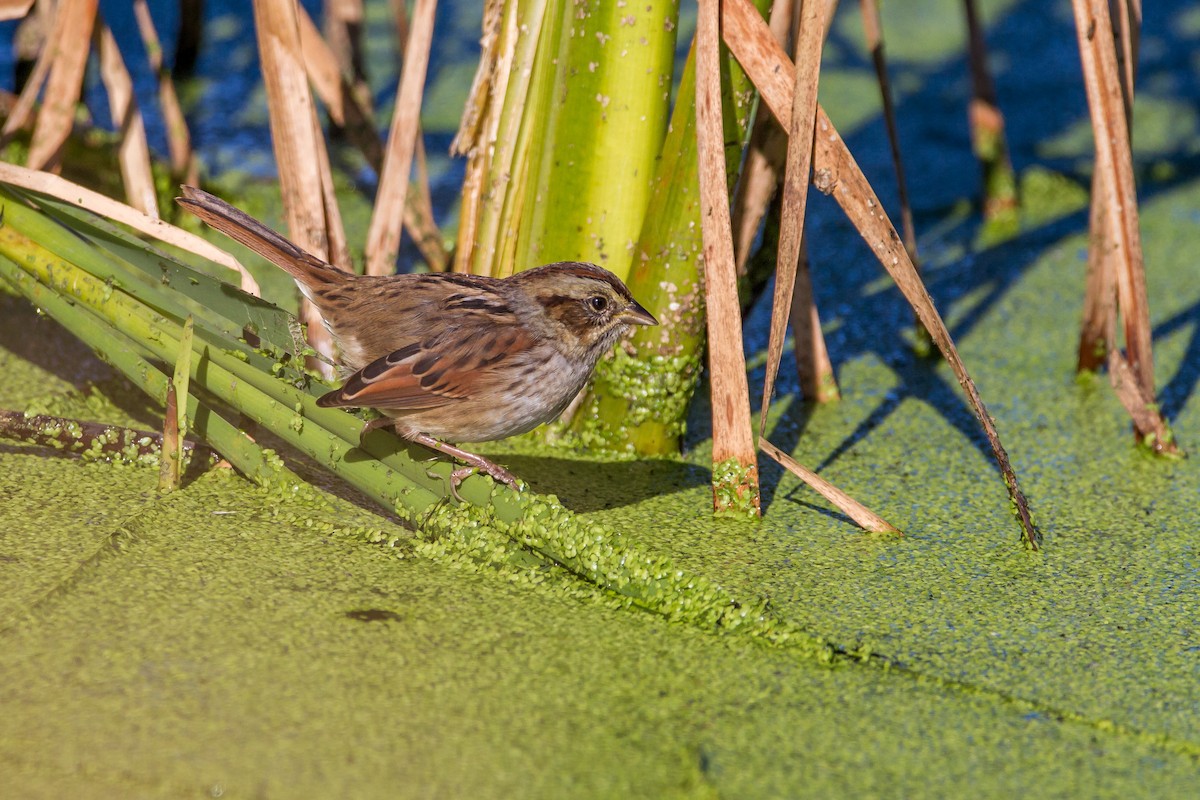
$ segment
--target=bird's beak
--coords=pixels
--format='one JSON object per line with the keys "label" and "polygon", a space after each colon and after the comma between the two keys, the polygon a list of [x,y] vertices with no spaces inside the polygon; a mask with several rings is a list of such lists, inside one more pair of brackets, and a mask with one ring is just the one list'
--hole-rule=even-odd
{"label": "bird's beak", "polygon": [[629,306],[621,312],[620,317],[621,321],[630,324],[653,326],[659,324],[656,318],[635,301],[631,301]]}

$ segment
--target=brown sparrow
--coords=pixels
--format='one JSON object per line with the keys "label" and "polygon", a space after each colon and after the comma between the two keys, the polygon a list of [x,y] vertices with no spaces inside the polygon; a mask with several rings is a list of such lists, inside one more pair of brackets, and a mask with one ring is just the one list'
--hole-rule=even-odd
{"label": "brown sparrow", "polygon": [[340,351],[340,363],[350,374],[342,387],[317,399],[322,407],[369,407],[383,412],[401,437],[455,457],[469,466],[452,471],[451,490],[477,468],[516,489],[514,475],[483,457],[447,443],[490,441],[521,434],[558,417],[588,380],[598,360],[631,325],[657,325],[656,319],[634,300],[625,285],[612,273],[589,263],[562,262],[520,272],[504,279],[455,273],[361,276],[343,271],[311,255],[241,211],[196,187],[184,186],[178,202],[201,219],[288,272],[318,310]]}

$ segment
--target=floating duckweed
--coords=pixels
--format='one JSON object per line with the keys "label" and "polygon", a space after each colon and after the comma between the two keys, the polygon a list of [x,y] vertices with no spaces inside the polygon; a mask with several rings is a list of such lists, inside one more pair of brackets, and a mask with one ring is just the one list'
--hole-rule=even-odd
{"label": "floating duckweed", "polygon": [[[637,606],[673,620],[714,632],[735,631],[807,652],[825,664],[833,658],[832,646],[776,616],[764,599],[740,600],[716,583],[678,567],[668,558],[643,552],[619,534],[579,519],[557,502],[545,498],[530,498],[522,516],[508,523],[499,518],[494,506],[439,505],[422,518],[410,520],[419,531],[416,553],[455,569],[498,572],[516,584],[545,587],[576,597],[588,597],[619,607]],[[556,572],[561,580],[547,584]]]}

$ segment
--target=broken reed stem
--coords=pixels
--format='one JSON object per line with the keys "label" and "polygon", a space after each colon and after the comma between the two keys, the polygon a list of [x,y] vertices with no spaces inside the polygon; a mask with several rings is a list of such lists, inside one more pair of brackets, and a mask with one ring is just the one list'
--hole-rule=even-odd
{"label": "broken reed stem", "polygon": [[31,141],[27,162],[29,168],[40,169],[56,166],[75,119],[75,109],[80,99],[83,79],[89,53],[93,27],[97,13],[98,0],[63,0],[58,6],[54,38],[47,43],[46,50],[51,60],[44,98],[40,108]]}
{"label": "broken reed stem", "polygon": [[[166,126],[169,155],[172,173],[179,181],[192,185],[198,183],[199,165],[192,149],[190,134],[169,69],[165,66],[162,47],[146,0],[133,0],[133,11],[147,54],[149,64],[155,75],[158,84],[160,109]],[[181,27],[186,27],[185,21]]]}
{"label": "broken reed stem", "polygon": [[[1128,122],[1129,104],[1132,98],[1132,86],[1124,87],[1108,0],[1072,0],[1090,114],[1095,135],[1095,170],[1099,178],[1093,182],[1092,204],[1102,203],[1102,209],[1091,217],[1099,223],[1090,246],[1112,251],[1113,266],[1103,268],[1114,270],[1117,300],[1116,309],[1124,324],[1125,359],[1141,395],[1144,408],[1130,408],[1120,384],[1123,378],[1111,369],[1116,342],[1107,342],[1110,350],[1110,378],[1119,396],[1129,409],[1138,438],[1159,454],[1176,454],[1180,451],[1154,402],[1155,392],[1151,333]],[[1129,68],[1123,72],[1132,79]],[[1095,282],[1107,277],[1106,271]]]}
{"label": "broken reed stem", "polygon": [[[187,402],[191,364],[194,324],[193,317],[189,314],[183,325],[178,354],[171,382],[167,388],[166,408],[164,418],[163,444],[158,489],[162,492],[174,491],[180,487],[184,463],[181,441],[188,433]],[[179,398],[184,398],[183,402],[179,403]]]}
{"label": "broken reed stem", "polygon": [[[715,512],[743,510],[755,516],[761,514],[756,455],[752,432],[734,259],[724,147],[720,65],[720,0],[700,0],[696,36],[696,119],[704,267],[712,401],[713,453],[713,499]],[[763,22],[752,6],[747,6],[758,21]]]}
{"label": "broken reed stem", "polygon": [[900,207],[901,227],[906,248],[915,266],[920,270],[920,265],[915,228],[898,134],[893,93],[888,72],[878,0],[860,0],[861,10],[867,47],[871,54],[880,90],[886,131],[897,181],[897,190]]}
{"label": "broken reed stem", "polygon": [[[832,4],[810,0],[801,4],[796,42],[796,60],[794,78],[785,170],[781,186],[782,208],[780,240],[777,251],[776,275],[765,373],[758,432],[760,439],[765,435],[766,423],[782,352],[788,319],[793,307],[793,293],[801,245],[812,162],[814,127],[821,57],[828,19],[825,14],[832,14]],[[800,310],[803,319],[809,317],[809,308]],[[812,295],[810,286],[806,299],[811,303]]]}
{"label": "broken reed stem", "polygon": [[863,529],[873,532],[903,535],[898,529],[816,473],[805,467],[764,438],[759,438],[759,445],[763,452],[791,472],[824,497]]}
{"label": "broken reed stem", "polygon": [[[134,461],[146,458],[161,459],[163,434],[100,423],[39,414],[28,414],[19,411],[0,409],[0,437],[57,450],[63,452],[124,461]],[[202,458],[214,463],[219,457],[210,447],[183,438],[180,445],[184,458]]]}
{"label": "broken reed stem", "polygon": [[97,20],[94,31],[99,57],[101,77],[108,97],[111,116],[119,136],[118,159],[123,184],[129,204],[151,217],[160,218],[156,190],[144,121],[133,92],[133,82],[110,29],[102,20]]}
{"label": "broken reed stem", "polygon": [[432,39],[437,0],[416,0],[413,22],[405,48],[402,71],[397,92],[387,147],[372,214],[366,249],[366,273],[372,275],[393,274],[399,249],[402,220],[416,142],[422,96]]}
{"label": "broken reed stem", "polygon": [[1018,202],[1016,181],[1009,155],[1003,114],[999,107],[994,85],[987,64],[986,46],[974,0],[963,0],[968,31],[969,61],[973,92],[968,114],[973,148],[982,168],[984,193],[983,208],[985,219],[992,219],[1015,211]]}
{"label": "broken reed stem", "polygon": [[806,241],[802,236],[790,311],[790,317],[793,333],[793,347],[801,395],[805,400],[821,404],[840,400],[840,392],[828,353],[813,292]]}
{"label": "broken reed stem", "polygon": [[[953,371],[987,437],[1006,485],[1025,542],[1033,549],[1039,548],[1041,537],[1033,523],[1027,503],[992,420],[961,360],[946,328],[893,226],[881,209],[879,200],[823,109],[818,104],[813,162],[814,185],[824,193],[833,195],[927,328]],[[772,37],[765,24],[746,0],[725,0],[722,6],[725,42],[759,90],[762,101],[768,104],[782,124],[790,125],[794,68]]]}

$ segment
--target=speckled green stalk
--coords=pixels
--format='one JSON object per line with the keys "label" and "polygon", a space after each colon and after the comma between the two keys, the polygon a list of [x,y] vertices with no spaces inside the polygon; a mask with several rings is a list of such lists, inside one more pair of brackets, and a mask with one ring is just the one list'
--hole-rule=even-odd
{"label": "speckled green stalk", "polygon": [[542,84],[547,92],[539,105],[529,104],[526,110],[541,132],[533,141],[529,163],[530,177],[514,269],[561,260],[581,260],[599,264],[623,278],[627,275],[651,190],[651,181],[668,119],[679,0],[641,0],[635,3],[606,0],[574,0],[564,5],[563,18],[555,40],[548,37],[539,44],[555,55],[539,64],[552,71],[553,79]]}
{"label": "speckled green stalk", "polygon": [[[593,446],[648,455],[677,454],[689,405],[700,375],[705,333],[701,231],[695,120],[694,48],[686,62],[673,115],[653,181],[652,192],[627,283],[632,293],[660,322],[659,327],[638,327],[624,346],[629,357],[606,359],[599,364],[589,397],[572,421],[572,430]],[[735,60],[722,48],[728,82],[722,82],[727,174],[731,190],[737,176],[754,98],[754,89]],[[766,0],[755,0],[760,13],[770,7]]]}

